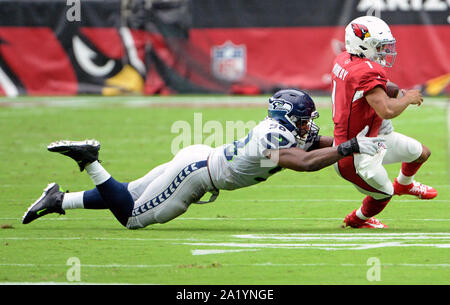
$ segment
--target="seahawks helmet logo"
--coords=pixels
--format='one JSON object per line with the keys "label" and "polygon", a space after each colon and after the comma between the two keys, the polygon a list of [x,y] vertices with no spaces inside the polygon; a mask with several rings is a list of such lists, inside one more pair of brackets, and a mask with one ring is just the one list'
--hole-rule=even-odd
{"label": "seahawks helmet logo", "polygon": [[272,100],[270,104],[271,108],[268,110],[282,110],[287,112],[288,114],[292,109],[293,108],[292,104],[283,100]]}

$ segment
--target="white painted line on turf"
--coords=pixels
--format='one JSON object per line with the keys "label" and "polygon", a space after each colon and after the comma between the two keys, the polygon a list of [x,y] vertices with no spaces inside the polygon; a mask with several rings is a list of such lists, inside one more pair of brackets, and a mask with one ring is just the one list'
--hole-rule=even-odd
{"label": "white painted line on turf", "polygon": [[161,284],[144,283],[146,284],[132,283],[105,283],[85,282],[0,282],[0,285],[52,285],[159,285]]}
{"label": "white painted line on turf", "polygon": [[[358,202],[362,202],[362,200],[360,199],[308,199],[304,198],[306,199],[230,199],[226,201],[233,202]],[[420,202],[423,200],[417,199],[399,199],[395,201],[398,202]],[[450,199],[433,199],[432,202],[450,202]]]}
{"label": "white painted line on turf", "polygon": [[[341,264],[325,263],[278,263],[267,262],[263,263],[241,264],[238,263],[234,264],[220,264],[220,266],[227,267],[250,267],[271,266],[275,267],[292,266],[307,267],[328,266],[345,267],[354,266],[352,267],[368,266],[364,264],[342,263]],[[121,269],[162,268],[178,268],[183,267],[183,265],[169,264],[154,264],[156,265],[148,264],[135,265],[123,264],[97,265],[82,265],[79,267],[96,268],[116,268]],[[382,266],[416,267],[437,268],[450,268],[450,264],[446,263],[440,263],[436,264],[432,263],[428,264],[399,263],[381,263]],[[54,264],[50,265],[40,264],[28,264],[6,263],[0,264],[0,265],[0,266],[7,267],[60,267],[64,268],[68,266],[64,264]],[[7,284],[13,282],[0,282],[0,284]],[[197,266],[202,268],[202,265]],[[52,283],[50,282],[42,282],[45,283]],[[22,283],[28,283],[27,281]]]}
{"label": "white painted line on turf", "polygon": [[[300,184],[292,184],[294,185],[286,184],[278,184],[263,183],[252,186],[252,188],[271,188],[269,189],[278,188],[323,188],[327,189],[332,188],[354,188],[354,186],[350,184],[340,185],[332,184],[334,185],[328,185],[316,184],[312,185]],[[36,188],[37,186],[33,184],[24,185],[8,184],[3,184],[2,187],[7,188]],[[445,184],[441,185],[433,185],[433,187],[438,188],[450,188],[450,184]],[[124,143],[129,143],[129,141],[124,141]],[[118,140],[114,141],[118,143]],[[445,173],[447,172],[442,172]]]}
{"label": "white painted line on turf", "polygon": [[244,234],[242,235],[233,235],[233,237],[245,239],[264,239],[287,240],[394,240],[398,239],[403,240],[423,240],[436,239],[440,240],[445,239],[450,239],[450,234],[444,236],[440,235],[436,236],[428,236],[425,234],[419,234],[416,236],[404,235],[396,234],[392,235],[382,234],[377,235],[373,234],[365,236],[360,235],[362,234],[348,235],[332,235],[320,234],[315,236],[298,234],[298,236],[288,235],[262,234]]}
{"label": "white painted line on turf", "polygon": [[[222,247],[227,248],[264,249],[270,248],[283,249],[316,249],[332,251],[339,250],[364,250],[377,248],[398,247],[419,247],[450,248],[450,244],[446,242],[450,239],[450,233],[439,232],[431,233],[413,233],[341,233],[319,234],[315,233],[305,234],[245,234],[233,235],[230,237],[244,240],[262,240],[273,239],[281,241],[288,241],[291,243],[259,243],[237,242],[233,241],[229,242],[184,242],[183,245],[188,245],[197,247],[202,246],[214,247],[215,249],[211,253],[203,252],[203,255],[208,254],[217,254],[213,252]],[[310,243],[292,243],[292,241],[313,241]],[[361,243],[365,241],[385,241],[383,242]],[[200,249],[191,250],[194,256]],[[355,243],[343,243],[339,241],[352,241]],[[330,239],[339,242],[335,243],[329,243]],[[415,243],[408,243],[414,239]],[[435,243],[429,243],[432,239]]]}
{"label": "white painted line on turf", "polygon": [[[328,221],[343,220],[343,217],[336,218],[328,217],[279,217],[275,218],[255,217],[191,217],[179,217],[173,221],[185,220],[216,221],[287,221],[298,220],[315,221],[319,220]],[[61,217],[53,217],[41,218],[37,220],[37,222],[48,221],[90,221],[109,220],[114,221],[114,218],[106,217],[93,218],[91,217],[85,218],[75,217],[73,218],[69,216],[64,217],[60,216]],[[390,221],[400,220],[405,221],[417,221],[421,222],[426,221],[430,221],[445,222],[450,221],[450,219],[425,219],[403,218],[399,219],[389,218],[383,218],[383,220]],[[10,218],[6,217],[0,219],[5,221],[12,220],[16,220],[20,222],[21,218]]]}
{"label": "white painted line on turf", "polygon": [[[113,105],[117,105],[125,107],[150,107],[154,106],[169,107],[228,107],[232,106],[237,107],[257,107],[266,108],[266,96],[237,96],[219,95],[211,97],[207,95],[187,96],[177,95],[171,96],[119,96],[113,97],[93,96],[63,97],[57,96],[45,97],[24,97],[20,96],[12,98],[0,98],[0,107],[74,107],[78,108],[83,107],[95,107]],[[327,96],[314,96],[315,103],[317,107],[331,107],[331,99]],[[422,105],[422,107],[428,107],[447,108],[446,98],[435,99],[431,102]]]}
{"label": "white painted line on turf", "polygon": [[211,241],[211,239],[207,239],[185,238],[118,238],[96,237],[0,237],[0,240],[91,240],[114,241]]}
{"label": "white painted line on turf", "polygon": [[[361,240],[392,239],[409,240],[450,239],[450,233],[442,232],[423,233],[419,232],[409,232],[407,233],[306,233],[270,234],[243,234],[231,235],[232,238],[245,239],[270,239],[303,240]],[[117,237],[27,237],[9,236],[7,237],[0,237],[0,240],[95,240],[132,241],[180,241],[193,242],[214,241],[218,239],[192,238],[139,238]]]}
{"label": "white painted line on turf", "polygon": [[[432,235],[430,236],[436,235],[449,236],[450,232],[408,232],[400,233],[402,232],[395,233],[391,232],[381,233],[380,232],[376,233],[369,233],[365,232],[357,233],[350,233],[344,232],[346,233],[287,233],[283,235],[299,235],[306,236],[304,235],[317,236],[355,236],[368,235],[372,236],[376,235],[391,236],[396,236],[423,235]],[[274,234],[270,233],[271,234],[264,234],[267,235],[276,235],[278,234]]]}
{"label": "white painted line on turf", "polygon": [[423,247],[446,248],[450,248],[450,244],[410,244],[399,242],[376,243],[364,244],[355,243],[353,244],[342,244],[300,243],[282,243],[277,244],[273,243],[243,243],[227,242],[225,243],[183,243],[184,245],[199,246],[227,247],[242,248],[247,248],[262,249],[266,248],[279,249],[309,249],[332,250],[364,250],[377,248],[396,247]]}
{"label": "white painted line on turf", "polygon": [[242,252],[255,251],[259,251],[259,249],[246,249],[232,250],[214,249],[210,249],[204,250],[198,249],[196,250],[191,250],[192,255],[199,255],[218,254],[229,253]]}
{"label": "white painted line on turf", "polygon": [[[212,221],[216,220],[223,221],[278,221],[304,220],[311,221],[322,220],[327,221],[340,220],[344,220],[343,216],[338,218],[336,217],[273,217],[269,218],[259,217],[258,218],[254,217],[181,217],[176,220],[208,220]],[[402,221],[450,221],[450,218],[444,219],[419,219],[401,218]],[[383,218],[383,220],[393,221],[397,219],[391,218]]]}
{"label": "white painted line on turf", "polygon": [[[269,189],[278,188],[354,188],[354,186],[350,184],[340,185],[332,184],[334,185],[326,185],[316,184],[312,185],[300,184],[270,184],[264,184],[263,183],[252,186],[252,188],[271,188]],[[442,185],[433,185],[433,187],[444,188],[446,188],[450,187],[450,184],[444,184]],[[445,173],[447,172],[443,172],[441,173]]]}
{"label": "white painted line on turf", "polygon": [[[132,268],[159,268],[174,267],[174,265],[170,264],[166,264],[144,265],[139,265],[117,264],[108,264],[104,265],[86,264],[81,264],[80,267],[95,268],[127,268],[125,269]],[[68,265],[58,264],[18,264],[20,263],[15,264],[11,264],[3,263],[4,264],[0,264],[0,266],[24,267],[59,267],[66,266]]]}

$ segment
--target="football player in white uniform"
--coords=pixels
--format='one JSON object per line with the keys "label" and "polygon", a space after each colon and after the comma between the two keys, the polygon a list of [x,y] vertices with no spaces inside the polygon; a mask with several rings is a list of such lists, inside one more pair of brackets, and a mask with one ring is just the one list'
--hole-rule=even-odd
{"label": "football player in white uniform", "polygon": [[335,147],[332,146],[333,137],[319,136],[319,129],[313,121],[318,115],[314,102],[306,92],[290,89],[277,91],[269,100],[268,116],[249,132],[246,137],[235,142],[214,148],[204,145],[193,145],[180,150],[171,161],[156,167],[143,177],[128,183],[117,182],[103,167],[98,160],[100,145],[97,140],[77,141],[62,141],[51,143],[47,149],[52,152],[57,152],[70,157],[78,163],[81,171],[86,170],[96,187],[87,191],[63,193],[56,182],[49,184],[39,199],[35,201],[25,213],[22,223],[26,224],[49,213],[65,214],[66,210],[75,208],[96,209],[109,209],[123,226],[129,229],[142,228],[155,223],[165,223],[184,213],[191,203],[205,203],[199,201],[207,191],[212,194],[208,202],[215,200],[221,190],[232,190],[252,185],[264,181],[277,172],[284,168],[300,171],[317,171],[336,162],[346,156],[356,153],[375,155],[383,139],[365,136],[369,128],[364,128],[356,137]]}

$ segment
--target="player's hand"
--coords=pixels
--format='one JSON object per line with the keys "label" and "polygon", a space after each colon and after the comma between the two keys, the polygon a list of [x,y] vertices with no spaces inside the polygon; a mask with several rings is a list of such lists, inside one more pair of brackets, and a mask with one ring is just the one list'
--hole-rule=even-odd
{"label": "player's hand", "polygon": [[414,104],[419,106],[421,105],[423,101],[423,97],[420,91],[416,89],[412,89],[414,90],[403,90],[403,92],[402,92],[405,97],[408,98],[410,104]]}
{"label": "player's hand", "polygon": [[365,128],[358,133],[356,137],[357,142],[359,147],[359,153],[371,155],[372,156],[376,154],[381,146],[386,147],[384,143],[385,141],[386,140],[380,137],[366,137],[366,135],[369,129],[369,126],[365,126]]}
{"label": "player's hand", "polygon": [[345,157],[350,155],[354,153],[358,153],[367,154],[372,156],[376,154],[381,146],[382,147],[386,148],[385,143],[384,145],[385,139],[378,137],[365,137],[369,129],[369,126],[365,126],[365,128],[358,133],[357,136],[347,141],[340,144],[337,148],[339,154]]}

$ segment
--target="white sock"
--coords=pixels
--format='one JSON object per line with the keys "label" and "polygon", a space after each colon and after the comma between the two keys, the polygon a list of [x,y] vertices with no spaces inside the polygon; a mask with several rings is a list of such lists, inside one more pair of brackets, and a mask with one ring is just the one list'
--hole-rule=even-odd
{"label": "white sock", "polygon": [[359,208],[356,212],[356,216],[359,218],[363,220],[367,220],[369,218],[365,216],[364,216],[361,211],[361,208]]}
{"label": "white sock", "polygon": [[397,178],[398,183],[399,183],[403,185],[408,185],[414,182],[414,176],[406,176],[402,173],[401,169]]}
{"label": "white sock", "polygon": [[94,162],[86,166],[85,169],[95,185],[99,185],[107,181],[111,176],[100,164],[98,161],[94,161]]}
{"label": "white sock", "polygon": [[83,197],[84,192],[83,191],[81,192],[65,193],[64,196],[62,204],[62,208],[63,210],[70,209],[80,209],[84,208]]}

